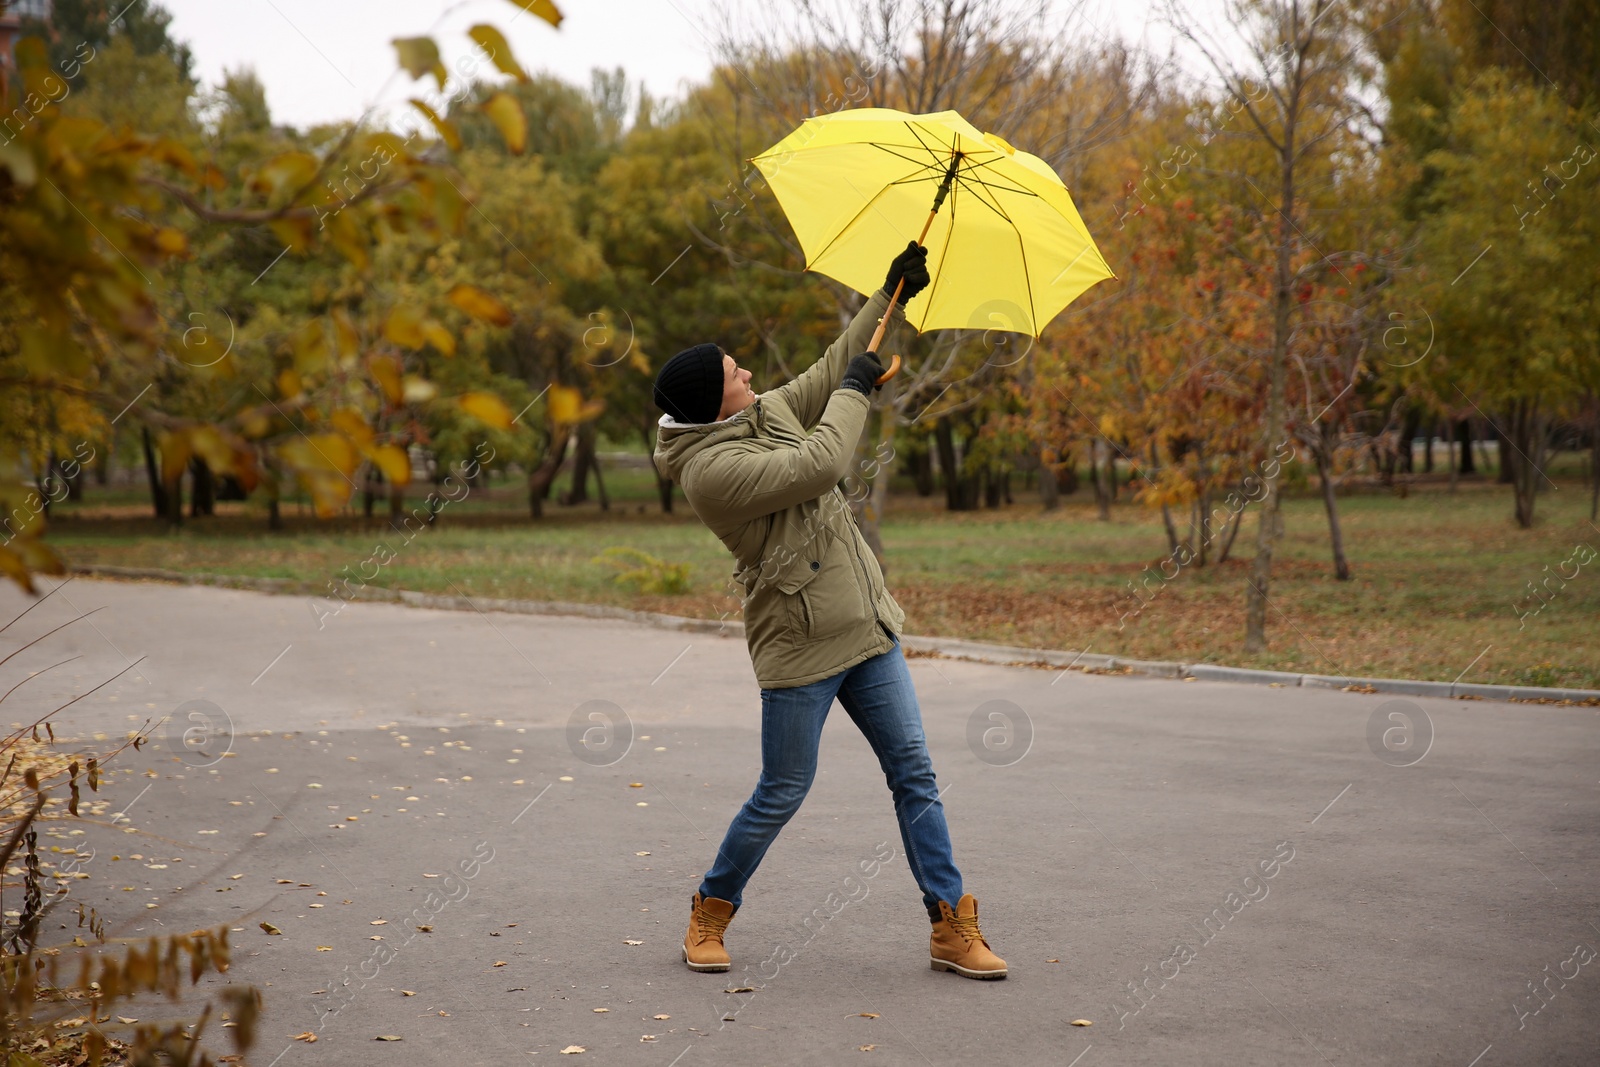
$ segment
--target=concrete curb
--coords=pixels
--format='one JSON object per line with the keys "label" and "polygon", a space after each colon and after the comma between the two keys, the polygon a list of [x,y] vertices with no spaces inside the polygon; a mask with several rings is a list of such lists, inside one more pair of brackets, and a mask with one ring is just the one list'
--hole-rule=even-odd
{"label": "concrete curb", "polygon": [[[1329,689],[1451,699],[1480,699],[1522,702],[1600,705],[1600,690],[1529,687],[1374,678],[1349,678],[1212,665],[1140,660],[1068,650],[1043,650],[978,641],[902,634],[902,645],[911,652],[986,663],[1083,670],[1089,673],[1126,674],[1173,679]],[[363,586],[353,591],[351,599],[457,611],[497,611],[519,614],[573,616],[630,621],[665,629],[743,637],[743,622],[698,619],[604,605],[516,599],[470,598]],[[323,589],[299,580],[188,573],[156,568],[134,568],[92,564],[71,567],[72,573],[88,576],[234,588],[285,595],[304,595],[315,600],[333,602]]]}

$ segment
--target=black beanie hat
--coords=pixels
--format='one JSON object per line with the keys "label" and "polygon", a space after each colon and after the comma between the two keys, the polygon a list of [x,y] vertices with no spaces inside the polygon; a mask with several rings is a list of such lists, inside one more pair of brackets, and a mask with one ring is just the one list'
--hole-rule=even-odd
{"label": "black beanie hat", "polygon": [[725,381],[721,349],[715,344],[703,343],[684,350],[672,357],[661,369],[656,378],[653,395],[655,404],[679,422],[690,423],[714,423],[721,410]]}

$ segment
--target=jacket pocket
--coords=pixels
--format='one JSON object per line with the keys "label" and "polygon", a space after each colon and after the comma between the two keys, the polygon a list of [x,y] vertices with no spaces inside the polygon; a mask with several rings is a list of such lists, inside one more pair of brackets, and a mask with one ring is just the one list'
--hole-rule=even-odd
{"label": "jacket pocket", "polygon": [[861,595],[858,582],[848,554],[848,548],[832,530],[826,530],[801,554],[788,578],[777,586],[785,595],[794,634],[808,639],[823,638],[840,633],[861,619]]}

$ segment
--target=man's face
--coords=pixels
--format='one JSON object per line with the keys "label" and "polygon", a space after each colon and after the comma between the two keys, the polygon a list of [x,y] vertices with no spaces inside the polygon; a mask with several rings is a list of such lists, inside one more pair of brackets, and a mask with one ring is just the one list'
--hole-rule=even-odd
{"label": "man's face", "polygon": [[731,355],[723,353],[724,386],[722,407],[717,421],[728,418],[749,406],[757,397],[749,385],[753,375],[749,370],[739,369]]}

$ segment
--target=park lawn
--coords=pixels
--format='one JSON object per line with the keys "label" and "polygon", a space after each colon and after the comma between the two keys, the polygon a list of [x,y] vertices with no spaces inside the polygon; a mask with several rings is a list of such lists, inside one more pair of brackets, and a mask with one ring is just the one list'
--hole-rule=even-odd
{"label": "park lawn", "polygon": [[[1228,564],[1186,567],[1165,583],[1154,577],[1168,549],[1158,512],[1121,502],[1103,523],[1082,491],[1048,514],[1023,492],[1012,506],[951,514],[935,499],[897,491],[882,526],[890,589],[907,613],[907,632],[1136,657],[1345,675],[1600,688],[1600,559],[1586,566],[1524,623],[1513,606],[1536,607],[1525,586],[1556,574],[1580,542],[1600,549],[1600,531],[1588,523],[1588,491],[1577,477],[1540,496],[1535,529],[1516,529],[1507,487],[1466,480],[1457,494],[1419,480],[1406,498],[1377,489],[1354,492],[1339,501],[1353,580],[1334,580],[1321,499],[1308,495],[1285,498],[1285,530],[1271,584],[1267,652],[1249,655],[1243,649],[1245,581],[1257,529],[1249,515]],[[257,504],[219,504],[217,514],[164,533],[133,489],[94,492],[85,504],[57,506],[49,536],[72,563],[156,567],[195,573],[290,578],[326,594],[332,581],[357,576],[380,543],[395,555],[369,584],[447,594],[589,602],[713,619],[738,613],[730,556],[678,496],[673,516],[660,514],[649,471],[608,472],[613,507],[547,505],[542,521],[528,520],[520,490],[500,483],[445,507],[436,524],[406,537],[381,520],[344,517],[320,522],[288,507],[285,532],[269,533]],[[609,546],[629,546],[692,569],[690,593],[647,596],[615,584],[612,568],[593,559]],[[1131,614],[1128,582],[1149,577],[1143,606]]]}

